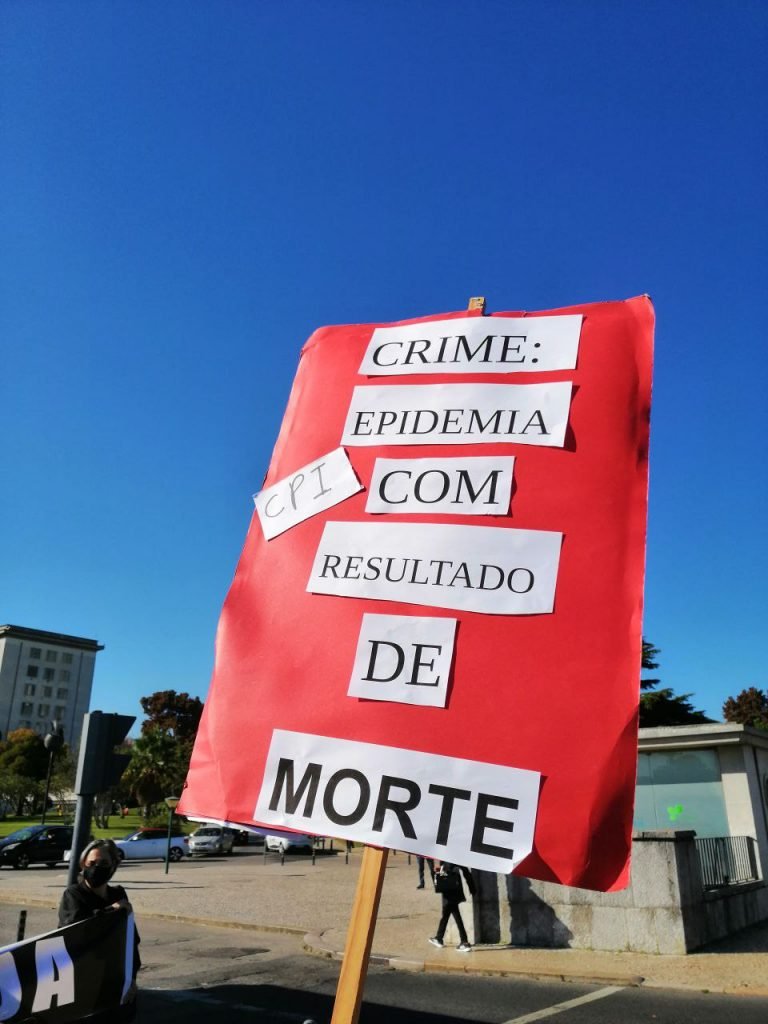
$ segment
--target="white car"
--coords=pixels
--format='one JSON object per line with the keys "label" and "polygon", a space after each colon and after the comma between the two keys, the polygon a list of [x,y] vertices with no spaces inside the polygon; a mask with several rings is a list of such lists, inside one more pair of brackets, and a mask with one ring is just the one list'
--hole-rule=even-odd
{"label": "white car", "polygon": [[[160,828],[144,828],[122,839],[115,839],[114,843],[121,859],[161,859],[165,861],[168,841],[167,830]],[[187,836],[172,836],[169,857],[171,861],[177,862],[189,854]]]}
{"label": "white car", "polygon": [[265,838],[266,849],[279,852],[283,855],[290,850],[300,849],[305,848],[311,851],[314,845],[314,837],[302,834],[288,832],[280,834],[268,834]]}

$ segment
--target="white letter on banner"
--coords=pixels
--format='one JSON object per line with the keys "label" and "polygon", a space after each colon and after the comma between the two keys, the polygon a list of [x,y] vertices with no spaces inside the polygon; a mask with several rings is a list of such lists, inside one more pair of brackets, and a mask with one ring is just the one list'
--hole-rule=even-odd
{"label": "white letter on banner", "polygon": [[572,385],[569,381],[545,384],[487,384],[367,385],[355,386],[341,441],[348,446],[482,444],[512,443],[562,448],[568,421]]}
{"label": "white letter on banner", "polygon": [[358,372],[369,376],[441,373],[494,373],[533,372],[575,369],[583,316],[567,314],[536,317],[472,317],[375,328]]}
{"label": "white letter on banner", "polygon": [[532,851],[540,784],[540,772],[363,742],[274,730],[254,817],[256,822],[430,856],[482,870],[509,873]]}
{"label": "white letter on banner", "polygon": [[465,525],[392,523],[388,522],[326,522],[306,589],[313,593],[382,600],[495,614],[539,614],[552,612],[562,538],[559,532]]}
{"label": "white letter on banner", "polygon": [[361,627],[348,695],[354,697],[424,706],[445,707],[457,620],[449,618],[363,614]]}
{"label": "white letter on banner", "polygon": [[339,448],[303,467],[284,479],[255,495],[254,500],[265,538],[269,540],[301,522],[339,503],[362,489],[344,449]]}
{"label": "white letter on banner", "polygon": [[121,1003],[124,1003],[127,995],[133,983],[133,969],[135,953],[135,922],[133,913],[129,913],[127,916],[125,936],[124,961],[124,975],[123,988],[121,996]]}
{"label": "white letter on banner", "polygon": [[403,459],[378,458],[375,463],[366,506],[367,513],[447,513],[473,515],[505,515],[509,509],[514,461],[514,456],[486,457]]}
{"label": "white letter on banner", "polygon": [[18,1011],[21,1005],[22,991],[14,959],[11,952],[0,952],[0,1021],[4,1021],[13,1017]]}
{"label": "white letter on banner", "polygon": [[55,999],[57,1008],[75,1001],[74,967],[61,935],[54,938],[38,940],[35,945],[35,958],[37,977],[37,986],[31,1013],[43,1012],[53,1008]]}

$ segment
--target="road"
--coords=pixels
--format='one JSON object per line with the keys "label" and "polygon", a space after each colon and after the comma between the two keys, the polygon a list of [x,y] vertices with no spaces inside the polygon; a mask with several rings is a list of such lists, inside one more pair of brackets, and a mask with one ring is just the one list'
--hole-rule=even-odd
{"label": "road", "polygon": [[[339,966],[337,962],[304,954],[298,935],[177,923],[147,917],[139,922],[142,938],[141,1005],[140,1024],[206,1024],[223,1019],[228,1024],[301,1024],[308,1019],[322,1024],[330,1022]],[[360,1024],[526,1024],[550,1018],[560,1024],[766,1024],[768,1017],[767,998],[490,977],[408,972],[371,967],[366,986]],[[0,903],[0,936],[3,943],[15,939],[18,909]],[[27,935],[39,934],[56,925],[51,910],[30,908]]]}

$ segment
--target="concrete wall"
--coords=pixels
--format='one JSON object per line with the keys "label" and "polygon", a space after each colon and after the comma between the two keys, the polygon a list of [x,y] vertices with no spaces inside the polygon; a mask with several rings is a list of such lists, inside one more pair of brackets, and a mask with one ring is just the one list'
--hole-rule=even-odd
{"label": "concrete wall", "polygon": [[660,831],[636,833],[633,839],[632,882],[626,890],[607,894],[514,877],[478,872],[473,910],[475,942],[530,946],[562,947],[669,954],[682,954],[768,917],[768,889],[761,883],[735,888],[727,893],[704,894],[693,832]]}
{"label": "concrete wall", "polygon": [[722,782],[730,835],[755,835],[753,807],[750,797],[749,774],[754,772],[752,753],[752,747],[735,746],[733,747],[721,747],[718,751]]}
{"label": "concrete wall", "polygon": [[752,829],[744,833],[757,837],[758,860],[762,879],[768,878],[768,809],[766,802],[768,795],[766,784],[768,777],[768,752],[755,746],[744,747],[744,757],[747,785],[752,817]]}

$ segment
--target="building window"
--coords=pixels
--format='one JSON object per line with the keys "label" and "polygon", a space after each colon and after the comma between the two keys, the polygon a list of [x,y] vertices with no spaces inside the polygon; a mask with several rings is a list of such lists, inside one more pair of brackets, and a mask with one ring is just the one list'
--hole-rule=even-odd
{"label": "building window", "polygon": [[56,662],[57,658],[57,652],[54,650],[48,650],[46,653],[46,662]]}
{"label": "building window", "polygon": [[20,713],[23,715],[25,715],[33,713],[33,702],[24,702],[21,704]]}
{"label": "building window", "polygon": [[50,682],[54,680],[55,670],[52,668],[45,668],[43,673],[43,677],[45,681]]}
{"label": "building window", "polygon": [[34,678],[38,677],[39,671],[39,667],[36,665],[28,665],[27,667],[26,674],[28,678]]}
{"label": "building window", "polygon": [[68,697],[68,689],[60,687],[57,690],[57,699],[62,699],[66,700]]}
{"label": "building window", "polygon": [[30,729],[31,727],[31,721],[27,720],[20,720],[19,723],[19,728],[25,728]]}
{"label": "building window", "polygon": [[64,717],[65,713],[65,708],[62,706],[57,706],[54,710],[54,718],[58,720]]}
{"label": "building window", "polygon": [[699,837],[721,837],[730,835],[717,750],[711,749],[639,753],[634,826],[637,830],[694,829]]}
{"label": "building window", "polygon": [[24,696],[34,696],[36,691],[36,685],[29,683],[24,685]]}
{"label": "building window", "polygon": [[50,686],[44,686],[42,690],[42,696],[48,698],[52,697],[53,692],[53,688]]}
{"label": "building window", "polygon": [[48,717],[50,710],[50,705],[46,704],[38,704],[38,715],[42,718]]}
{"label": "building window", "polygon": [[34,647],[30,648],[29,657],[32,659],[41,659],[41,649]]}
{"label": "building window", "polygon": [[65,669],[59,671],[59,680],[62,682],[70,682],[70,671]]}
{"label": "building window", "polygon": [[63,664],[71,665],[73,661],[73,655],[70,653],[62,653],[62,657],[61,659]]}

